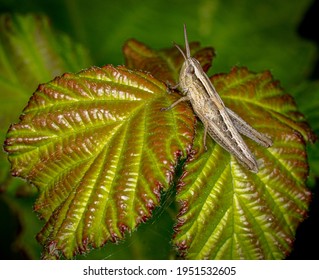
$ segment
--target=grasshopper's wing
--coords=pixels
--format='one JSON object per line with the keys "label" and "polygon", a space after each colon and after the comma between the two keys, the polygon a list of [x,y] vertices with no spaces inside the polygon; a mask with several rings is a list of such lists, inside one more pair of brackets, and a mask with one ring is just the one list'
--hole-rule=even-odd
{"label": "grasshopper's wing", "polygon": [[212,115],[212,114],[208,117],[212,120],[207,125],[207,131],[210,136],[221,146],[230,153],[235,156],[240,163],[245,167],[253,172],[258,173],[258,166],[254,157],[234,125],[226,110],[223,109],[218,111],[218,117]]}
{"label": "grasshopper's wing", "polygon": [[270,138],[256,130],[248,124],[240,117],[234,112],[228,108],[226,108],[227,111],[232,120],[233,123],[239,132],[240,133],[248,137],[257,143],[265,147],[269,147],[272,146],[272,141]]}

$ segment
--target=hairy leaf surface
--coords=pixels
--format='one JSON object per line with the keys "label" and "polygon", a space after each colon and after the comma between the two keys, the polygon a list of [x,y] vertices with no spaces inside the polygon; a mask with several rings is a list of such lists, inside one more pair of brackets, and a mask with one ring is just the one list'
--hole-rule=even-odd
{"label": "hairy leaf surface", "polygon": [[37,239],[46,246],[47,254],[52,255],[61,250],[66,257],[70,257],[79,252],[85,251],[92,247],[99,247],[109,240],[115,241],[123,237],[126,230],[132,230],[140,223],[148,219],[152,211],[159,203],[161,190],[166,190],[171,180],[177,158],[181,156],[186,157],[186,152],[190,147],[194,133],[194,119],[190,109],[184,106],[179,106],[174,110],[162,113],[161,108],[166,107],[177,99],[176,95],[166,93],[166,86],[151,76],[142,72],[135,72],[122,67],[106,66],[102,68],[94,67],[76,74],[65,74],[46,84],[41,84],[30,100],[22,115],[19,123],[11,126],[6,142],[6,149],[9,154],[13,175],[25,178],[37,186],[40,193],[35,208],[47,222]]}

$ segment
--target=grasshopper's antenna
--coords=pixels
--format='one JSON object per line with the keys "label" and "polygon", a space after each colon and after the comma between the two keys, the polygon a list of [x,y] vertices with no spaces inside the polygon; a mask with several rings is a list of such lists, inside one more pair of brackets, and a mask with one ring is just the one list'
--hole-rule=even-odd
{"label": "grasshopper's antenna", "polygon": [[190,58],[190,50],[188,42],[186,27],[185,23],[184,25],[184,37],[185,41],[186,57],[189,58]]}
{"label": "grasshopper's antenna", "polygon": [[184,53],[183,50],[179,47],[180,46],[175,43],[174,44],[175,46],[183,56],[186,61],[187,59],[187,58]]}
{"label": "grasshopper's antenna", "polygon": [[185,43],[186,55],[183,51],[175,42],[174,44],[175,46],[180,52],[183,56],[185,60],[189,59],[190,57],[190,50],[188,42],[186,29],[186,25],[184,23],[184,35]]}

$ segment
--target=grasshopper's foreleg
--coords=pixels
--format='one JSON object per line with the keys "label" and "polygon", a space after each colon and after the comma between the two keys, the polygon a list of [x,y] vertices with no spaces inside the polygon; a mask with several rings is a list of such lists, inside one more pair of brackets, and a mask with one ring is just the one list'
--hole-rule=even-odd
{"label": "grasshopper's foreleg", "polygon": [[175,85],[174,86],[168,82],[166,82],[167,87],[167,91],[170,92],[173,90],[175,90],[179,88],[180,84],[178,83]]}
{"label": "grasshopper's foreleg", "polygon": [[161,111],[167,111],[171,109],[181,102],[188,101],[189,101],[189,97],[188,96],[184,96],[182,97],[176,101],[168,107],[166,108],[162,108]]}

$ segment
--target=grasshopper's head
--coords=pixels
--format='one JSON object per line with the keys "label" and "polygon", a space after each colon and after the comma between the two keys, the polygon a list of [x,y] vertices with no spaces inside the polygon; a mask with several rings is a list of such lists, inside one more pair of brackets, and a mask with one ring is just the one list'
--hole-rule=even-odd
{"label": "grasshopper's head", "polygon": [[184,93],[188,90],[189,86],[190,85],[195,82],[195,81],[203,71],[203,70],[198,60],[190,56],[190,50],[188,40],[187,38],[186,25],[184,25],[184,33],[185,43],[186,55],[183,51],[176,43],[175,45],[181,53],[183,56],[185,60],[181,68],[180,73],[179,80],[179,84],[181,88]]}

